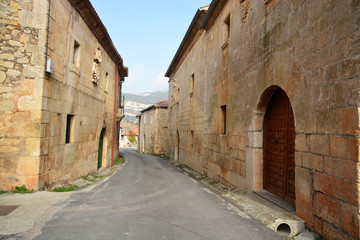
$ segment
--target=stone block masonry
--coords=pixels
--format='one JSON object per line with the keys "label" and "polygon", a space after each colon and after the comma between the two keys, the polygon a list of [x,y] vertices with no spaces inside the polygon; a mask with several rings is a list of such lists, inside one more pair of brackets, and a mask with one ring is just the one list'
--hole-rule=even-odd
{"label": "stone block masonry", "polygon": [[[41,118],[42,99],[42,79],[44,75],[44,69],[43,62],[39,65],[35,58],[39,49],[44,49],[44,45],[41,46],[46,36],[40,29],[46,27],[46,16],[43,16],[43,25],[39,24],[35,24],[25,23],[25,15],[31,11],[31,1],[2,1],[0,4],[2,11],[0,45],[0,109],[1,113],[0,124],[0,137],[1,141],[0,162],[1,168],[0,172],[1,188],[8,189],[16,185],[26,184],[30,188],[38,189],[38,184],[37,179],[40,162],[40,145],[41,130],[43,126]],[[27,71],[31,68],[31,74]],[[41,5],[36,4],[38,8]],[[45,55],[42,60],[45,61]]]}
{"label": "stone block masonry", "polygon": [[[315,230],[327,239],[359,239],[359,188],[359,117],[360,55],[359,1],[352,0],[338,1],[293,1],[277,0],[269,1],[257,0],[251,1],[221,0],[212,2],[210,6],[199,10],[195,17],[166,74],[169,79],[169,130],[170,158],[185,164],[202,173],[233,188],[238,188],[249,191],[266,190],[295,204],[297,216],[305,220],[308,227]],[[286,93],[291,109],[280,109],[274,101],[280,90]],[[290,125],[286,133],[280,131],[278,126],[287,127],[287,121]],[[270,111],[277,111],[276,118],[269,118]]]}
{"label": "stone block masonry", "polygon": [[[70,0],[35,0],[5,0],[0,3],[1,12],[0,35],[0,183],[0,189],[10,189],[16,186],[24,185],[28,188],[37,190],[51,187],[88,174],[110,165],[112,159],[118,156],[118,143],[112,139],[118,139],[119,121],[116,111],[120,106],[121,92],[121,85],[127,73],[120,56],[112,46],[111,39],[98,36],[94,34],[107,35],[106,30],[98,16],[91,15],[94,11],[89,1],[74,2]],[[97,83],[92,82],[92,63],[95,56],[102,57],[97,70]],[[54,63],[54,74],[45,73],[45,59],[52,59]],[[90,17],[98,29],[93,31],[94,26],[89,24]],[[73,8],[77,4],[83,4],[81,8]],[[101,146],[103,155],[98,154]],[[104,141],[100,147],[100,138]],[[117,89],[117,91],[107,91],[110,89]]]}
{"label": "stone block masonry", "polygon": [[159,154],[163,154],[167,155],[168,151],[167,145],[168,139],[167,132],[168,134],[168,100],[163,100],[165,101],[158,102],[147,108],[142,110],[139,116],[139,151],[144,153]]}

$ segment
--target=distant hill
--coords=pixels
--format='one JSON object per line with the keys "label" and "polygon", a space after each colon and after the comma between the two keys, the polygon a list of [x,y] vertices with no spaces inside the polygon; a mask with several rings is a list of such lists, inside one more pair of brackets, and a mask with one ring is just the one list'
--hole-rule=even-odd
{"label": "distant hill", "polygon": [[138,128],[138,124],[136,124],[122,120],[120,125],[122,126],[120,127],[126,130],[131,130],[135,128]]}
{"label": "distant hill", "polygon": [[129,122],[135,123],[137,122],[136,115],[140,114],[140,111],[146,108],[156,102],[169,99],[168,98],[168,93],[167,91],[161,92],[163,91],[158,91],[156,92],[149,92],[137,94],[123,93],[125,97],[125,116],[123,120]]}

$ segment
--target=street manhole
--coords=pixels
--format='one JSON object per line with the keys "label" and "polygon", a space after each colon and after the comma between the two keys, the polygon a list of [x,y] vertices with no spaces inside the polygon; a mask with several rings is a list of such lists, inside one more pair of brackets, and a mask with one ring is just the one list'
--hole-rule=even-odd
{"label": "street manhole", "polygon": [[0,206],[0,216],[6,216],[16,209],[18,206],[19,208],[18,204],[17,206]]}

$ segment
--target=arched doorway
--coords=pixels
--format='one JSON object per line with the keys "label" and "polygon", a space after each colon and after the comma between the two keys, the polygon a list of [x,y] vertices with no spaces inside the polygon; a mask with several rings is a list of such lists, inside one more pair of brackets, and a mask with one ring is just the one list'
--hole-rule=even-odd
{"label": "arched doorway", "polygon": [[264,121],[264,158],[263,185],[264,189],[294,204],[295,204],[295,135],[296,137],[293,111],[288,97],[284,91],[279,88],[274,93],[271,98],[266,111]]}
{"label": "arched doorway", "polygon": [[174,157],[175,159],[173,160],[178,161],[179,161],[179,152],[180,140],[179,133],[177,130],[176,134],[175,145],[175,150]]}
{"label": "arched doorway", "polygon": [[104,127],[101,131],[99,139],[98,154],[98,169],[104,166],[104,162],[106,162],[107,150],[107,142],[106,131]]}

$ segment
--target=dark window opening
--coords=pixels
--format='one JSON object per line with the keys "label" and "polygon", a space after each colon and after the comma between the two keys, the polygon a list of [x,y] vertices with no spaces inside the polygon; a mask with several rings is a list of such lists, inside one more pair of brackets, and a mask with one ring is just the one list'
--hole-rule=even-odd
{"label": "dark window opening", "polygon": [[105,91],[107,94],[109,87],[109,80],[108,77],[109,79],[108,74],[109,76],[108,72],[106,72],[105,77]]}
{"label": "dark window opening", "polygon": [[74,138],[74,115],[67,115],[66,132],[66,143],[69,143],[73,142]]}
{"label": "dark window opening", "polygon": [[194,131],[192,129],[191,132],[191,147],[193,147]]}
{"label": "dark window opening", "polygon": [[226,115],[226,105],[222,105],[224,106],[221,106],[221,125],[222,123],[221,128],[222,126],[221,131],[222,134],[226,134],[227,129],[226,128],[226,120],[227,122]]}
{"label": "dark window opening", "polygon": [[77,64],[79,55],[80,48],[80,44],[75,40],[74,41],[73,56],[73,63],[76,64]]}
{"label": "dark window opening", "polygon": [[229,38],[230,40],[230,15],[229,15],[224,22],[226,26],[226,32],[227,36],[226,36],[228,41]]}
{"label": "dark window opening", "polygon": [[194,90],[195,78],[195,74],[192,74],[191,77],[191,92],[195,91]]}

